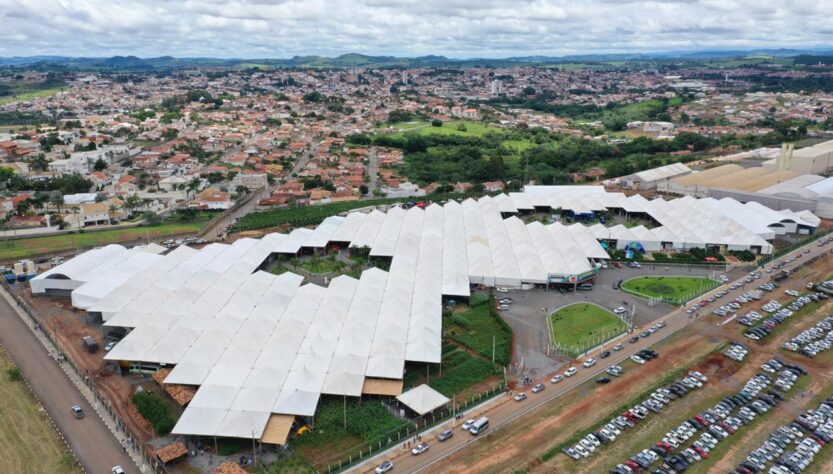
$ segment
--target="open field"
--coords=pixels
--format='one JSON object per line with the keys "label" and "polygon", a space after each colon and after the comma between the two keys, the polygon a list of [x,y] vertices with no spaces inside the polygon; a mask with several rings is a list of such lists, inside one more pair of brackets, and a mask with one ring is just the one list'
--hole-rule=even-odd
{"label": "open field", "polygon": [[140,227],[68,234],[22,239],[0,241],[0,260],[9,260],[46,253],[94,247],[146,238],[155,239],[185,233],[196,232],[202,227],[203,223],[191,223],[165,224],[148,227]]}
{"label": "open field", "polygon": [[23,381],[13,381],[8,378],[7,370],[13,367],[4,350],[0,347],[0,459],[3,459],[3,472],[28,473],[80,473],[82,469],[75,467],[75,461],[50,423],[45,412],[41,411],[38,404],[27,391]]}
{"label": "open field", "polygon": [[55,87],[46,89],[30,91],[10,96],[0,97],[0,105],[4,105],[8,103],[31,100],[38,98],[52,96],[65,89],[61,87]]}
{"label": "open field", "polygon": [[595,342],[607,339],[613,335],[623,332],[627,329],[626,324],[618,317],[597,305],[586,303],[576,303],[560,309],[550,315],[550,323],[552,330],[551,341],[556,345],[563,347],[589,347]]}
{"label": "open field", "polygon": [[426,124],[429,126],[414,126],[410,131],[404,129],[406,133],[415,133],[423,135],[432,135],[430,134],[445,135],[476,136],[481,136],[489,132],[500,132],[502,129],[483,123],[465,120],[452,120],[454,121],[444,122],[441,127],[436,127]]}
{"label": "open field", "polygon": [[677,299],[701,293],[707,289],[710,289],[714,284],[710,279],[698,277],[669,277],[659,276],[657,277],[647,276],[626,280],[622,285],[622,289],[633,294],[650,297],[659,297]]}

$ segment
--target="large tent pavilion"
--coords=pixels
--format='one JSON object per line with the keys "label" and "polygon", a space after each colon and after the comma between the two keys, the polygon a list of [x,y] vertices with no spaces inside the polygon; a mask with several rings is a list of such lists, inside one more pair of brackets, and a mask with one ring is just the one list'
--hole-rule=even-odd
{"label": "large tent pavilion", "polygon": [[[601,187],[572,187],[528,187],[525,192],[406,209],[400,208],[330,217],[314,229],[297,229],[286,235],[274,233],[260,239],[242,238],[231,244],[212,243],[199,250],[181,246],[165,254],[155,245],[128,249],[115,245],[89,251],[30,281],[34,294],[48,294],[52,281],[71,294],[73,305],[102,320],[105,328],[120,328],[128,333],[104,358],[124,364],[174,367],[163,383],[200,387],[173,430],[174,434],[282,440],[293,416],[312,417],[322,394],[357,397],[366,394],[400,395],[405,362],[440,363],[442,346],[442,297],[467,298],[473,285],[519,287],[579,282],[596,274],[599,262],[610,258],[599,241],[614,242],[617,249],[638,241],[647,249],[717,245],[771,252],[768,237],[818,226],[818,219],[806,212],[773,211],[759,205],[704,199],[650,200],[605,192]],[[275,275],[260,270],[275,255],[293,255],[305,249],[325,249],[333,243],[353,249],[367,247],[371,256],[390,259],[389,271],[369,268],[358,278],[343,276],[332,279],[327,287],[304,283],[301,276],[290,273]],[[572,209],[578,212],[620,209],[649,215],[662,225],[653,229],[554,224],[524,223],[517,214],[535,209]]]}

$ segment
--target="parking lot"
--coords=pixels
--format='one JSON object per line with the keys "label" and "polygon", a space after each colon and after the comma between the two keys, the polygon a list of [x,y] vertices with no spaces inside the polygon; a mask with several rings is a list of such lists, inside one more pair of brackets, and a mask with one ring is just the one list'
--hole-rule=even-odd
{"label": "parking lot", "polygon": [[[585,302],[594,303],[611,311],[618,307],[635,308],[633,320],[634,327],[644,326],[667,314],[671,307],[662,303],[650,307],[645,300],[613,288],[617,281],[642,276],[708,276],[724,274],[710,268],[682,266],[670,266],[643,264],[641,268],[614,268],[603,269],[595,279],[593,290],[563,293],[554,289],[546,290],[512,290],[499,296],[509,296],[513,301],[508,310],[500,311],[501,316],[512,328],[514,336],[514,363],[523,363],[518,375],[539,376],[556,371],[569,361],[568,357],[554,355],[547,352],[550,341],[547,317],[558,308],[572,303]],[[735,270],[728,275],[735,280],[746,273],[740,270]]]}

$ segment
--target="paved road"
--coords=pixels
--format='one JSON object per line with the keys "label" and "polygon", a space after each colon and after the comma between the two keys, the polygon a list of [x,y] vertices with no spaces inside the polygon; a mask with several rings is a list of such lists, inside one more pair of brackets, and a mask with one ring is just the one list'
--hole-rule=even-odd
{"label": "paved road", "polygon": [[[646,338],[640,338],[636,344],[625,343],[625,348],[606,359],[600,359],[596,365],[588,369],[580,367],[577,374],[556,384],[550,383],[547,376],[532,382],[543,382],[547,386],[543,392],[536,394],[528,393],[529,398],[522,402],[516,402],[507,396],[485,410],[476,408],[465,414],[464,419],[475,418],[482,415],[488,416],[490,423],[487,433],[492,432],[529,413],[583,383],[599,376],[610,366],[621,362],[637,351],[650,346],[684,328],[693,318],[681,308],[673,311],[662,319],[667,323],[667,327]],[[422,455],[414,456],[407,452],[400,446],[358,466],[353,470],[361,472],[373,472],[374,467],[386,458],[394,461],[396,472],[439,471],[438,463],[452,454],[464,449],[479,438],[462,431],[459,426],[452,428],[452,422],[448,422],[423,435],[423,441],[429,443],[430,449]],[[764,273],[762,278],[756,281],[747,288],[742,287],[732,291],[708,307],[698,312],[705,315],[713,308],[731,300],[748,290],[756,287],[769,279],[769,274]],[[803,248],[811,251],[783,268],[789,270],[815,255],[830,252],[831,244],[819,248],[816,243],[811,243]],[[440,431],[451,428],[455,430],[455,436],[444,443],[437,442],[436,436]],[[651,370],[644,366],[632,370]],[[798,249],[788,255],[798,255]],[[642,329],[637,328],[635,334],[641,333]],[[762,269],[771,267],[772,262]]]}
{"label": "paved road", "polygon": [[[124,452],[120,444],[55,361],[51,359],[43,346],[34,336],[29,328],[16,314],[5,298],[0,297],[0,341],[19,367],[44,407],[58,426],[86,471],[91,474],[110,474],[112,466],[121,465],[129,474],[138,472],[133,462]],[[70,407],[77,404],[81,406],[87,415],[84,419],[75,419],[70,411]]]}

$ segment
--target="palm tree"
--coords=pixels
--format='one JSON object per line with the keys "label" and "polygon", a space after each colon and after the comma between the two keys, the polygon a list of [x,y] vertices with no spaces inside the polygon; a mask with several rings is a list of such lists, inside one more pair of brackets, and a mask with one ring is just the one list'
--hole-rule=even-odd
{"label": "palm tree", "polygon": [[127,210],[128,216],[132,216],[134,210],[138,209],[141,205],[141,200],[138,196],[134,194],[127,197],[123,202],[122,207]]}
{"label": "palm tree", "polygon": [[120,208],[117,204],[113,203],[111,203],[108,207],[108,220],[112,225],[113,223],[114,215]]}

